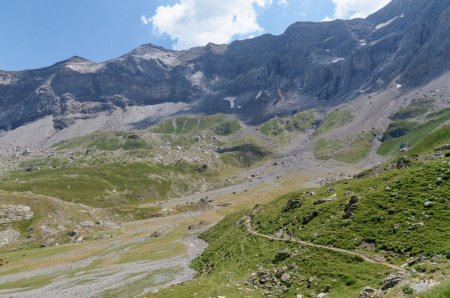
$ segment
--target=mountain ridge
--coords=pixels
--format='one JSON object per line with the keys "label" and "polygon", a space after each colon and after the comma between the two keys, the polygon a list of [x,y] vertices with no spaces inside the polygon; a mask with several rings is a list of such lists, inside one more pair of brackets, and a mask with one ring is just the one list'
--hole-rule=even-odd
{"label": "mountain ridge", "polygon": [[[403,88],[413,88],[425,83],[450,69],[450,40],[446,35],[450,21],[450,1],[426,1],[396,0],[365,19],[337,20],[329,22],[298,22],[288,27],[284,33],[278,36],[267,34],[252,39],[235,41],[230,44],[219,45],[211,44],[182,51],[168,50],[152,44],[145,44],[117,58],[98,63],[76,56],[44,68],[14,72],[0,71],[0,129],[7,131],[49,115],[58,118],[70,118],[75,114],[94,115],[99,112],[130,106],[142,106],[173,102],[192,103],[192,112],[211,113],[222,112],[236,114],[248,121],[259,122],[279,113],[321,106],[324,100],[336,105],[366,92],[375,92],[381,90],[394,81]],[[233,98],[233,106],[227,98]]]}

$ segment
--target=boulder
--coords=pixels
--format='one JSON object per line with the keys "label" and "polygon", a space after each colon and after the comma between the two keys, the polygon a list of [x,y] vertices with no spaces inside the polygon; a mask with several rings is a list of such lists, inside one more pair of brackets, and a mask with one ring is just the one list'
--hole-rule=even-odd
{"label": "boulder", "polygon": [[283,249],[283,250],[278,251],[276,255],[275,254],[274,262],[280,262],[287,259],[291,256],[291,252],[287,249]]}
{"label": "boulder", "polygon": [[84,221],[80,223],[80,226],[86,229],[89,229],[94,227],[95,226],[94,222],[90,221]]}
{"label": "boulder", "polygon": [[8,229],[0,231],[0,248],[8,246],[17,242],[21,236],[19,232],[11,228],[8,228]]}
{"label": "boulder", "polygon": [[321,199],[320,199],[316,201],[312,204],[317,205],[318,205],[326,203],[330,201],[331,200],[323,198]]}
{"label": "boulder", "polygon": [[199,229],[202,227],[198,224],[193,224],[188,226],[188,230],[194,230]]}
{"label": "boulder", "polygon": [[381,289],[382,290],[384,291],[389,289],[395,286],[402,280],[408,276],[408,273],[405,271],[401,271],[390,274],[384,281]]}
{"label": "boulder", "polygon": [[113,238],[113,235],[109,235],[99,234],[100,235],[96,235],[94,238],[94,240],[100,240],[104,239]]}
{"label": "boulder", "polygon": [[153,232],[150,236],[150,238],[159,238],[163,236],[165,234],[162,232],[157,231]]}
{"label": "boulder", "polygon": [[348,203],[345,205],[343,217],[344,219],[348,219],[353,213],[356,209],[357,204],[359,200],[360,199],[356,196],[352,196]]}
{"label": "boulder", "polygon": [[400,152],[405,152],[409,150],[410,146],[408,143],[401,143],[400,148]]}
{"label": "boulder", "polygon": [[290,274],[286,273],[284,273],[281,277],[281,281],[286,282],[288,282],[291,278]]}
{"label": "boulder", "polygon": [[303,204],[302,200],[298,199],[289,199],[286,205],[285,206],[282,210],[284,212],[288,212],[298,208]]}
{"label": "boulder", "polygon": [[382,296],[381,290],[380,292],[379,290],[369,287],[365,287],[359,294],[358,298],[381,298]]}
{"label": "boulder", "polygon": [[439,151],[450,150],[450,144],[445,144],[447,145],[443,145],[434,149],[436,150],[434,151]]}
{"label": "boulder", "polygon": [[208,198],[201,198],[199,201],[199,203],[204,205],[209,203],[209,202]]}
{"label": "boulder", "polygon": [[436,282],[432,280],[423,280],[418,283],[412,284],[410,286],[414,293],[421,293],[429,291],[432,288],[436,285]]}
{"label": "boulder", "polygon": [[318,211],[314,211],[311,213],[303,219],[302,224],[305,225],[309,223],[311,221],[320,214],[319,213]]}

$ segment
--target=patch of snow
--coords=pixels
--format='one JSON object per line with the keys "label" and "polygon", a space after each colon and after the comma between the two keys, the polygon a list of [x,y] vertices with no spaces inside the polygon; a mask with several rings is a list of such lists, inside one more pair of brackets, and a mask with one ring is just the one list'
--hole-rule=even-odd
{"label": "patch of snow", "polygon": [[237,97],[227,97],[223,99],[230,102],[230,108],[233,109],[235,105],[235,100],[236,102]]}
{"label": "patch of snow", "polygon": [[400,18],[404,18],[404,14],[403,14],[399,16],[397,16],[394,18],[386,22],[379,24],[375,26],[375,30],[373,31],[376,31],[385,27],[389,25],[395,21]]}
{"label": "patch of snow", "polygon": [[262,95],[263,91],[262,90],[260,91],[259,92],[255,98],[255,100],[258,100]]}
{"label": "patch of snow", "polygon": [[342,61],[346,59],[344,58],[335,58],[330,62],[333,63],[337,63]]}
{"label": "patch of snow", "polygon": [[371,86],[365,89],[360,90],[359,92],[361,93],[365,93],[373,87]]}
{"label": "patch of snow", "polygon": [[326,42],[334,38],[335,36],[334,35],[324,40],[323,42]]}
{"label": "patch of snow", "polygon": [[396,84],[396,88],[398,89],[402,88],[402,84]]}

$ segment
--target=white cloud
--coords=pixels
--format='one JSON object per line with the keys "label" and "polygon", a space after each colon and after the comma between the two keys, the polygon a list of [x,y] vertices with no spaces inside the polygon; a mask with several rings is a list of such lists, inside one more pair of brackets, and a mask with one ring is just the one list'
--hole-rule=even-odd
{"label": "white cloud", "polygon": [[277,3],[278,5],[283,6],[287,6],[288,4],[288,0],[278,0]]}
{"label": "white cloud", "polygon": [[334,15],[332,17],[328,17],[324,20],[337,19],[342,19],[363,18],[387,5],[391,0],[332,0],[335,7],[334,11]]}
{"label": "white cloud", "polygon": [[174,49],[184,49],[207,44],[208,42],[221,43],[226,43],[237,37],[247,37],[252,34],[260,33],[264,30],[258,25],[256,7],[264,8],[271,5],[273,0],[180,0],[176,4],[158,7],[154,16],[150,18],[144,16],[140,17],[143,24],[152,24],[155,33],[160,34],[167,34],[172,39]]}
{"label": "white cloud", "polygon": [[151,19],[146,17],[145,15],[142,15],[140,19],[143,25],[147,25],[151,23]]}

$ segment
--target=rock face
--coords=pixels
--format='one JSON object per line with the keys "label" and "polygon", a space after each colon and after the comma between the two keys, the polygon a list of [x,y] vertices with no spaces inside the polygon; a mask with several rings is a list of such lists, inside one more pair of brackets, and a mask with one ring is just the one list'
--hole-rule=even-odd
{"label": "rock face", "polygon": [[33,216],[33,212],[29,206],[17,205],[0,205],[0,224],[6,224],[25,220],[29,220],[34,217]]}
{"label": "rock face", "polygon": [[346,219],[350,218],[353,213],[356,209],[359,198],[356,196],[352,196],[348,203],[345,206],[344,211],[343,218]]}
{"label": "rock face", "polygon": [[314,211],[308,215],[303,219],[302,224],[305,225],[312,221],[313,219],[319,215],[319,212],[318,211]]}
{"label": "rock face", "polygon": [[382,290],[384,291],[393,287],[399,283],[402,280],[408,276],[408,273],[405,271],[401,272],[396,272],[389,275],[384,281],[383,285],[381,289]]}
{"label": "rock face", "polygon": [[121,57],[102,63],[95,63],[79,57],[75,57],[46,68],[16,72],[0,71],[0,130],[8,130],[48,115],[53,115],[55,129],[63,129],[73,123],[73,119],[132,105],[151,105],[168,102],[184,102],[193,104],[192,110],[209,113],[224,112],[238,114],[244,118],[256,121],[275,113],[294,109],[304,109],[321,105],[319,100],[328,100],[335,104],[364,92],[378,90],[395,81],[399,88],[414,87],[450,69],[450,39],[447,26],[450,22],[450,0],[394,0],[384,8],[365,19],[316,23],[295,23],[279,36],[266,35],[225,45],[210,44],[184,51],[173,51],[150,45],[144,45]]}

